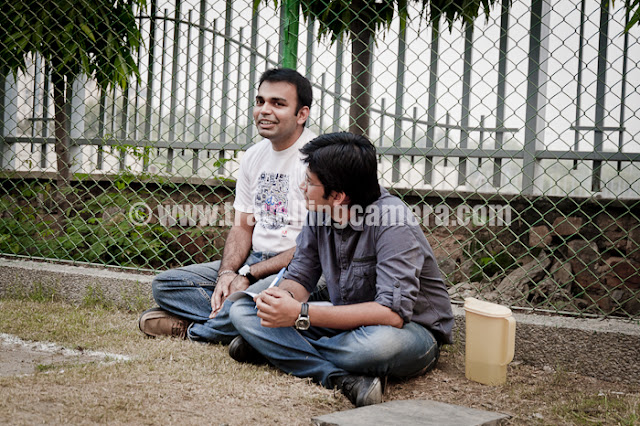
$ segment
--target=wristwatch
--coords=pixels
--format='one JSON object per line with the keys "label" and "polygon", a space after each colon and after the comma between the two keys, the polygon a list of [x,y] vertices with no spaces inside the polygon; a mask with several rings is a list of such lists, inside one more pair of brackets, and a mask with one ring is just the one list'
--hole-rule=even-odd
{"label": "wristwatch", "polygon": [[245,264],[239,269],[238,274],[248,279],[250,284],[255,284],[253,283],[257,282],[257,278],[253,276],[250,272],[250,266]]}
{"label": "wristwatch", "polygon": [[302,303],[301,307],[301,311],[296,321],[295,322],[295,328],[299,330],[305,330],[309,329],[310,325],[309,314],[308,315],[309,309],[309,305],[306,303]]}

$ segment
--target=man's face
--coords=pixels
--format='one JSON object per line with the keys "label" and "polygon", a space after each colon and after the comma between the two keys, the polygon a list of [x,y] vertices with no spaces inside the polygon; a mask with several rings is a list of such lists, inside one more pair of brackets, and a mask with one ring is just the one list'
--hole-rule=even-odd
{"label": "man's face", "polygon": [[312,172],[307,168],[305,172],[305,177],[300,184],[300,188],[304,194],[307,210],[316,211],[321,207],[330,205],[330,199],[324,198],[324,194],[325,190],[323,185],[320,182],[316,174]]}
{"label": "man's face", "polygon": [[253,113],[254,120],[260,135],[270,140],[277,149],[286,149],[296,141],[302,132],[309,111],[308,107],[303,107],[296,114],[297,100],[297,93],[296,88],[293,84],[285,82],[274,82],[264,81],[259,88]]}

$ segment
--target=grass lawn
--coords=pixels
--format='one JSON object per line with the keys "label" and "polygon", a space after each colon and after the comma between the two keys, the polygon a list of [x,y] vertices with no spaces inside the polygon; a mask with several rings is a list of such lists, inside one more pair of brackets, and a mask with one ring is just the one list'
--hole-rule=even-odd
{"label": "grass lawn", "polygon": [[[205,345],[172,339],[146,339],[137,328],[138,312],[128,312],[100,303],[74,305],[49,298],[15,297],[0,299],[0,332],[17,336],[23,340],[52,342],[71,349],[98,351],[128,356],[128,361],[97,362],[93,360],[34,365],[32,374],[0,377],[0,424],[97,424],[194,424],[235,425],[258,424],[309,425],[313,416],[353,408],[348,400],[338,392],[325,389],[306,380],[286,375],[269,366],[241,365],[228,357],[225,346]],[[640,391],[637,386],[606,382],[566,372],[535,368],[514,362],[509,367],[506,385],[491,387],[468,381],[464,376],[464,348],[454,344],[443,352],[438,368],[425,376],[403,382],[390,382],[385,399],[428,399],[509,414],[513,425],[537,424],[544,425],[572,424],[585,425],[632,425],[640,423]]]}

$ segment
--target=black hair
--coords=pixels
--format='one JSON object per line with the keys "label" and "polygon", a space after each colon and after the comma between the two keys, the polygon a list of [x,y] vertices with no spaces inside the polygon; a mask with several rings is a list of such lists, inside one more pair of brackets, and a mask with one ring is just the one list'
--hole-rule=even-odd
{"label": "black hair", "polygon": [[297,96],[296,115],[302,107],[306,106],[310,108],[313,98],[312,89],[311,84],[307,78],[303,76],[295,70],[286,68],[276,68],[265,71],[260,78],[258,87],[260,87],[264,81],[273,82],[286,82],[292,84],[296,87]]}
{"label": "black hair", "polygon": [[372,203],[380,197],[380,187],[378,182],[376,149],[366,137],[346,132],[324,134],[307,143],[300,151],[305,155],[304,162],[308,164],[309,170],[316,175],[324,187],[324,197],[328,198],[332,191],[343,192],[350,198],[350,205],[359,205],[365,207]]}

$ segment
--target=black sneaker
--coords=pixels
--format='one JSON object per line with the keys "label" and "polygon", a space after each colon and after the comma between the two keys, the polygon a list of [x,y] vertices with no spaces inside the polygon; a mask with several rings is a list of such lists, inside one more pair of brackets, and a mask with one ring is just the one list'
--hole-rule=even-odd
{"label": "black sneaker", "polygon": [[266,364],[267,362],[266,358],[255,349],[241,336],[236,336],[231,342],[229,346],[229,354],[231,358],[239,362],[259,365]]}
{"label": "black sneaker", "polygon": [[370,405],[381,403],[384,391],[383,380],[378,377],[347,375],[338,379],[338,386],[342,392],[356,407],[360,407]]}

